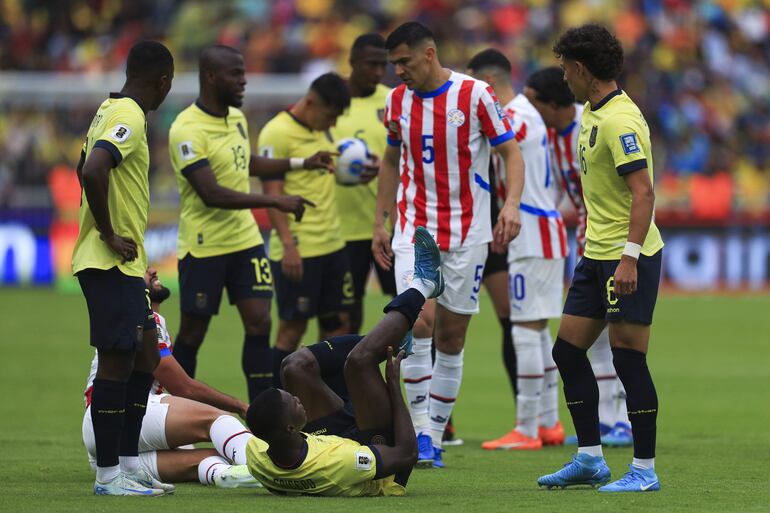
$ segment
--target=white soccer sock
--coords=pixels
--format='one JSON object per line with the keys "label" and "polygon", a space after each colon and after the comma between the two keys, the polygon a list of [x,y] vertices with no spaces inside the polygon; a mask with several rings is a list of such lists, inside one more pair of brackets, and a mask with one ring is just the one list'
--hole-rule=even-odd
{"label": "white soccer sock", "polygon": [[553,341],[550,331],[547,327],[540,331],[544,371],[544,378],[543,389],[540,401],[539,422],[541,426],[551,428],[559,421],[558,408],[558,399],[559,395],[558,382],[558,368],[552,357]]}
{"label": "white soccer sock", "polygon": [[138,456],[119,456],[119,465],[121,472],[128,474],[132,474],[140,470],[140,460]]}
{"label": "white soccer sock", "polygon": [[544,383],[544,370],[542,345],[540,332],[513,324],[512,333],[517,361],[517,381],[518,391],[516,409],[516,430],[532,438],[536,438],[538,434],[538,415],[540,407],[540,400]]}
{"label": "white soccer sock", "polygon": [[253,435],[236,419],[230,415],[222,415],[212,423],[209,431],[211,440],[218,453],[235,464],[246,464],[246,454],[245,447],[247,443]]}
{"label": "white soccer sock", "polygon": [[430,431],[434,447],[441,447],[443,433],[453,409],[460,387],[462,379],[464,351],[453,355],[437,351],[430,388],[430,400],[429,404],[430,418]]}
{"label": "white soccer sock", "polygon": [[599,456],[603,456],[602,447],[601,445],[595,445],[597,446],[592,446],[578,447],[578,454],[587,454],[594,457]]}
{"label": "white soccer sock", "polygon": [[655,458],[645,459],[633,458],[632,463],[633,466],[643,469],[654,469]]}
{"label": "white soccer sock", "polygon": [[616,391],[618,380],[614,366],[612,352],[609,344],[608,329],[605,328],[594,343],[591,349],[591,365],[596,379],[599,392],[599,400],[598,407],[599,419],[601,423],[613,427],[616,421],[617,399],[617,395]]}
{"label": "white soccer sock", "polygon": [[409,288],[414,288],[419,292],[427,299],[432,295],[435,290],[436,285],[429,281],[425,280],[421,278],[414,278]]}
{"label": "white soccer sock", "polygon": [[116,466],[104,467],[96,467],[96,481],[102,483],[106,483],[116,478],[121,473],[120,465],[114,465]]}
{"label": "white soccer sock", "polygon": [[198,466],[198,474],[199,482],[204,485],[210,485],[214,484],[214,477],[220,472],[230,467],[230,463],[225,459],[220,456],[209,456],[201,461]]}
{"label": "white soccer sock", "polygon": [[401,368],[407,402],[416,433],[428,433],[429,425],[429,407],[428,396],[430,391],[432,371],[431,350],[432,338],[414,338],[412,349],[414,353],[402,361]]}

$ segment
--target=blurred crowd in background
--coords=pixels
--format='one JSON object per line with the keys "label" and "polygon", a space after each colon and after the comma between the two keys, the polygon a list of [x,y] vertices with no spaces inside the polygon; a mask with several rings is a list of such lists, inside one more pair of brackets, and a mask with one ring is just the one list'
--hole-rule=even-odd
{"label": "blurred crowd in background", "polygon": [[[653,136],[659,208],[686,212],[719,220],[735,214],[767,213],[770,202],[770,0],[731,0],[690,2],[681,0],[583,1],[507,0],[155,0],[5,0],[0,3],[0,71],[46,71],[95,73],[121,69],[131,44],[140,39],[157,39],[166,43],[175,55],[177,72],[196,71],[198,50],[214,42],[238,47],[244,54],[248,73],[290,73],[314,76],[332,68],[346,74],[348,49],[358,34],[374,31],[386,34],[401,22],[416,19],[433,28],[443,64],[461,71],[474,53],[492,45],[507,54],[514,65],[512,80],[520,87],[529,73],[542,66],[557,64],[551,48],[562,29],[589,21],[604,22],[620,37],[627,55],[621,85],[645,111]],[[74,166],[84,135],[96,106],[46,110],[13,106],[13,98],[0,98],[0,206],[13,204],[15,188],[45,184],[56,165]],[[175,113],[184,106],[171,103],[163,108],[152,132],[154,194],[173,202],[175,186],[165,146],[165,132]],[[247,106],[254,135],[271,113],[262,106]],[[397,84],[397,77],[389,76],[388,83]]]}

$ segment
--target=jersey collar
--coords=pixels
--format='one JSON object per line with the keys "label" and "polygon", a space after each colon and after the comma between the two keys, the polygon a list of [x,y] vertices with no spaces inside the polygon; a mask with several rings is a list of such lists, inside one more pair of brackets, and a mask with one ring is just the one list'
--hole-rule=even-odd
{"label": "jersey collar", "polygon": [[288,108],[284,111],[289,115],[292,120],[304,128],[312,132],[313,132],[313,129],[307,125],[298,118],[293,114],[291,112]]}
{"label": "jersey collar", "polygon": [[109,98],[112,99],[119,99],[126,98],[131,99],[135,104],[139,105],[138,101],[134,98],[128,95],[118,92],[110,92],[109,94]]}
{"label": "jersey collar", "polygon": [[277,467],[286,470],[294,470],[300,467],[304,462],[307,456],[308,452],[308,444],[306,439],[303,435],[303,446],[300,455],[298,459],[294,464],[287,466],[280,465],[274,461],[272,463]]}
{"label": "jersey collar", "polygon": [[[200,99],[196,99],[195,104],[199,109],[208,115],[212,116],[213,117],[226,119],[228,115],[220,115],[213,112],[207,109],[200,101]],[[228,110],[229,112],[229,107]]]}
{"label": "jersey collar", "polygon": [[594,106],[591,107],[591,111],[597,111],[607,103],[614,97],[622,94],[624,92],[619,88],[605,96],[603,99]]}
{"label": "jersey collar", "polygon": [[433,98],[439,96],[445,92],[449,89],[453,82],[452,82],[451,78],[446,81],[443,85],[436,89],[432,91],[422,92],[424,91],[419,91],[415,90],[414,93],[417,96],[421,98]]}

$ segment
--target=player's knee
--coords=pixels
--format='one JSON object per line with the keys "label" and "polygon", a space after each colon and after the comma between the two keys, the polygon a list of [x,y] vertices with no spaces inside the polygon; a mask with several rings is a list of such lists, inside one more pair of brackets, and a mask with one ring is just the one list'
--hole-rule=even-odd
{"label": "player's knee", "polygon": [[310,350],[306,348],[302,348],[283,359],[281,366],[281,375],[282,383],[286,386],[306,376],[318,374],[320,373],[317,360]]}
{"label": "player's knee", "polygon": [[253,313],[246,319],[244,319],[244,328],[247,335],[261,335],[270,333],[271,325],[271,318],[270,311],[266,309],[261,309],[258,311]]}
{"label": "player's knee", "polygon": [[349,377],[354,376],[360,373],[362,369],[366,368],[368,366],[372,365],[372,356],[364,345],[358,344],[348,355],[345,361],[344,368],[344,376]]}
{"label": "player's knee", "polygon": [[551,352],[554,361],[561,370],[572,368],[574,368],[576,364],[579,364],[581,359],[587,359],[587,354],[585,350],[581,349],[559,337],[557,337]]}

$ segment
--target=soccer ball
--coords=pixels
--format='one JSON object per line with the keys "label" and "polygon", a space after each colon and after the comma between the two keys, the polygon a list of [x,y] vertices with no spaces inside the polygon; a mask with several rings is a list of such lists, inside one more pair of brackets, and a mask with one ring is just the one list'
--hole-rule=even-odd
{"label": "soccer ball", "polygon": [[363,140],[356,138],[346,138],[337,142],[337,149],[340,155],[337,157],[336,166],[336,179],[338,183],[345,185],[352,185],[360,183],[362,174],[369,159],[368,148]]}

